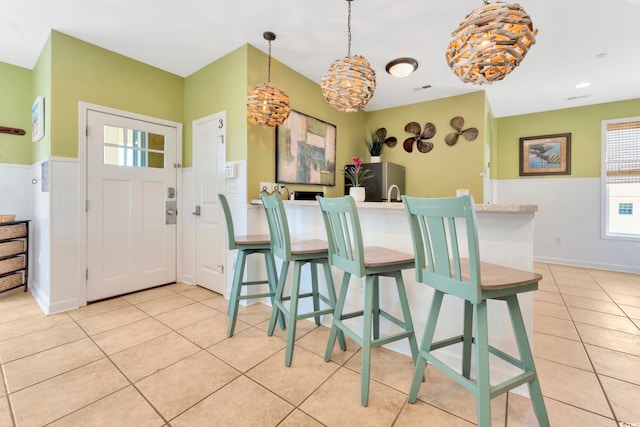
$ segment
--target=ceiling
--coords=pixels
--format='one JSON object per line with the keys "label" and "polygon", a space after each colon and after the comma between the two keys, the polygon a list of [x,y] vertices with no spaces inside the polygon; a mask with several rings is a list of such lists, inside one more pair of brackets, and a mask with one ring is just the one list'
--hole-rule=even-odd
{"label": "ceiling", "polygon": [[[640,57],[636,33],[640,12],[640,0],[611,0],[595,3],[578,0],[520,0],[539,32],[536,43],[520,66],[503,80],[487,86],[477,86],[460,82],[446,64],[445,53],[451,33],[471,10],[481,6],[482,0],[355,0],[352,4],[352,54],[365,55],[377,73],[377,89],[366,110],[370,111],[485,90],[494,116],[499,117],[580,106],[640,97]],[[343,0],[224,0],[0,0],[0,61],[32,69],[52,29],[185,77],[248,42],[266,53],[269,44],[261,36],[266,29],[275,32],[278,38],[272,43],[272,56],[301,74],[318,83],[332,61],[347,55],[347,2]],[[385,72],[386,62],[405,55],[419,61],[418,71],[404,79],[395,79]],[[578,90],[576,85],[586,80],[592,85]],[[279,76],[275,72],[270,79],[277,84]],[[417,90],[429,84],[431,88]]]}

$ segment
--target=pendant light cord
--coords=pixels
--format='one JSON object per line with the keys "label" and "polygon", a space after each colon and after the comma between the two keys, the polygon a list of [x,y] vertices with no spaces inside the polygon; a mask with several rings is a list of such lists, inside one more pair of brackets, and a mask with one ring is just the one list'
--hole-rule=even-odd
{"label": "pendant light cord", "polygon": [[351,4],[352,0],[347,0],[348,4],[348,55],[346,56],[351,56]]}
{"label": "pendant light cord", "polygon": [[271,40],[269,40],[268,43],[269,43],[268,56],[268,78],[267,82],[270,83],[271,62]]}

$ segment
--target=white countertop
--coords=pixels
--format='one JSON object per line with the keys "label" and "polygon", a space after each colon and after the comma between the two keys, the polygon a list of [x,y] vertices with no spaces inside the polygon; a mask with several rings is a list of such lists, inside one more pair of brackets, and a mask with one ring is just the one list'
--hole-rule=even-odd
{"label": "white countertop", "polygon": [[[476,204],[475,207],[477,213],[513,213],[517,214],[522,213],[533,213],[538,211],[538,206],[531,204]],[[399,202],[394,202],[390,203],[384,202],[363,202],[361,203],[357,203],[358,209],[391,210],[400,210],[404,209],[404,205]],[[314,200],[305,201],[299,200],[286,200],[284,202],[285,206],[308,207],[318,207],[318,202]],[[262,204],[261,200],[252,200],[251,205],[260,205]]]}

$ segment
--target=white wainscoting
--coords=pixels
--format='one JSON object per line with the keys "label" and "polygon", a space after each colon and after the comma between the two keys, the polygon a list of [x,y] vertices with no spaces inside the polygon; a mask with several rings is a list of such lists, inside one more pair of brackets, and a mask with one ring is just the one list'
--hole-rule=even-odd
{"label": "white wainscoting", "polygon": [[573,265],[591,268],[640,273],[640,241],[605,239],[601,238],[601,178],[528,178],[523,179],[495,181],[497,188],[497,204],[522,204],[529,203],[538,205],[539,210],[535,218],[534,245],[534,259],[537,261]]}

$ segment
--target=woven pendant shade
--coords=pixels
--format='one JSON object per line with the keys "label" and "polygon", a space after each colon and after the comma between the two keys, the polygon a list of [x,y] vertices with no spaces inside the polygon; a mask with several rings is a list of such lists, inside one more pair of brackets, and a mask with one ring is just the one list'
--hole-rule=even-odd
{"label": "woven pendant shade", "polygon": [[248,111],[252,118],[260,125],[264,125],[274,127],[281,124],[286,120],[290,113],[289,97],[278,87],[274,83],[267,82],[259,85],[254,88],[248,97],[247,103]]}
{"label": "woven pendant shade", "polygon": [[459,28],[453,32],[446,55],[447,62],[459,79],[465,82],[476,84],[488,84],[503,79],[519,65],[535,41],[537,32],[534,28],[530,17],[518,3],[511,4],[500,2],[493,4],[487,4],[471,12],[460,24]]}
{"label": "woven pendant shade", "polygon": [[271,60],[271,41],[275,40],[276,36],[273,32],[268,31],[263,33],[263,37],[269,42],[268,65],[268,79],[266,83],[259,84],[252,90],[247,99],[247,107],[249,115],[260,125],[264,125],[274,127],[283,123],[288,117],[291,111],[289,102],[289,98],[284,91],[274,84],[270,82]]}
{"label": "woven pendant shade", "polygon": [[321,88],[324,96],[328,103],[338,110],[348,112],[355,112],[364,108],[373,96],[376,86],[376,73],[371,67],[367,59],[359,55],[351,55],[351,2],[354,0],[347,0],[348,4],[348,52],[346,57],[333,61],[329,68],[321,80]]}
{"label": "woven pendant shade", "polygon": [[364,108],[373,96],[376,85],[376,76],[368,61],[363,56],[355,55],[336,60],[332,63],[321,81],[321,86],[323,94],[328,103],[338,110],[349,112],[355,112]]}

